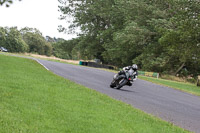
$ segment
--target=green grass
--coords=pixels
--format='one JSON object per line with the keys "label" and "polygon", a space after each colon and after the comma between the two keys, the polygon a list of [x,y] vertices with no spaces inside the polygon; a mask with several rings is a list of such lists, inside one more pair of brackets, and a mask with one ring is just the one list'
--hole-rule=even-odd
{"label": "green grass", "polygon": [[74,133],[146,133],[182,133],[187,131],[145,113],[129,105],[113,99],[105,95],[65,79],[61,77],[57,76],[43,68],[41,65],[32,60],[8,56],[0,54],[0,128],[0,133]]}
{"label": "green grass", "polygon": [[163,79],[151,78],[152,77],[139,76],[140,79],[145,80],[158,84],[166,86],[173,88],[178,89],[182,91],[184,91],[195,95],[200,96],[200,87],[197,87],[195,84],[187,83],[180,82],[168,80]]}

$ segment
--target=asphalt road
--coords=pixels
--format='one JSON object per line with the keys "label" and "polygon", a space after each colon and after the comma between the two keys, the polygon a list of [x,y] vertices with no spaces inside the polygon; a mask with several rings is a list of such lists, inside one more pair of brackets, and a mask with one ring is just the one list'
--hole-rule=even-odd
{"label": "asphalt road", "polygon": [[94,89],[111,97],[115,99],[120,100],[146,112],[155,116],[159,117],[164,120],[168,121],[185,129],[198,133],[200,133],[200,97],[185,93],[181,91],[166,87],[154,84],[146,81],[140,80],[135,81],[132,87],[125,86],[121,90],[111,89],[109,86],[112,80],[114,73],[89,67],[79,66],[61,63],[43,60],[37,60],[51,71],[58,75],[82,85]]}

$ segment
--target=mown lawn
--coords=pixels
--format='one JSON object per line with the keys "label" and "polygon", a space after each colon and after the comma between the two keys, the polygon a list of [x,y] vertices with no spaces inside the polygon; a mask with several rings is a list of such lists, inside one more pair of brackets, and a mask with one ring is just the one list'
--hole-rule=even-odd
{"label": "mown lawn", "polygon": [[145,113],[129,105],[116,100],[114,100],[107,96],[85,87],[74,83],[61,77],[57,76],[43,68],[41,65],[32,60],[8,56],[0,54],[0,128],[0,133],[50,133],[48,132],[57,133],[134,133],[182,133],[187,131]]}

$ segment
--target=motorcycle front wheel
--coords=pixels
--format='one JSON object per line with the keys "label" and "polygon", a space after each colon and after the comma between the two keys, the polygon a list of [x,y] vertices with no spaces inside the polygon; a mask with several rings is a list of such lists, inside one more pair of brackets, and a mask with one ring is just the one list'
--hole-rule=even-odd
{"label": "motorcycle front wheel", "polygon": [[120,89],[122,87],[127,84],[128,80],[124,78],[122,78],[122,80],[121,78],[116,86],[116,89]]}
{"label": "motorcycle front wheel", "polygon": [[110,85],[111,89],[112,88],[116,87],[116,82],[113,78],[113,80]]}

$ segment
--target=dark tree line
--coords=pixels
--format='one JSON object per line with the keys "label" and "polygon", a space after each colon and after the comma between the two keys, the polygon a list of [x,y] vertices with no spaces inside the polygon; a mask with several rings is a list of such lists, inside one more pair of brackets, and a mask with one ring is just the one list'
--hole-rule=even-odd
{"label": "dark tree line", "polygon": [[172,74],[192,75],[195,76],[200,74],[200,2],[196,0],[119,0],[59,0],[60,4],[59,9],[62,14],[61,19],[68,21],[71,20],[71,24],[70,27],[64,27],[60,26],[61,31],[73,30],[75,31],[78,26],[81,30],[78,38],[74,40],[70,40],[65,44],[58,44],[65,49],[66,47],[66,57],[71,58],[92,59],[97,58],[104,62],[103,63],[115,65],[119,67],[129,65],[136,62],[142,70],[149,71]]}

